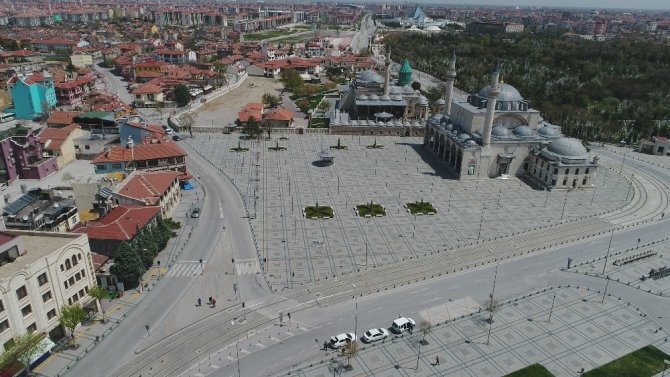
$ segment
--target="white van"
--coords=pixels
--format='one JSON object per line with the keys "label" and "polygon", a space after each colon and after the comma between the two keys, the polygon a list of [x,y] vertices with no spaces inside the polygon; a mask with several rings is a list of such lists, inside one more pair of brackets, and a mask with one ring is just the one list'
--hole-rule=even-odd
{"label": "white van", "polygon": [[11,113],[0,113],[0,123],[5,123],[11,121],[15,119],[15,114]]}
{"label": "white van", "polygon": [[399,334],[405,331],[411,331],[415,326],[415,322],[414,320],[410,318],[401,317],[393,321],[391,328],[393,332]]}

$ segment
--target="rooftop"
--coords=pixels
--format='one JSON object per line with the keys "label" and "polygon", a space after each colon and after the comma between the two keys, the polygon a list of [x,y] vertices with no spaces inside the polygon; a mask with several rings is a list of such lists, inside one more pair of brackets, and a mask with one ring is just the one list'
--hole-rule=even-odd
{"label": "rooftop", "polygon": [[5,264],[0,267],[0,281],[9,278],[26,267],[49,255],[82,236],[79,234],[54,232],[20,231],[12,230],[7,230],[6,233],[20,236],[24,246],[26,253],[18,257],[14,262]]}
{"label": "rooftop", "polygon": [[164,171],[146,172],[134,171],[117,190],[117,194],[142,201],[148,205],[157,205],[161,197],[181,174],[180,172],[170,171]]}
{"label": "rooftop", "polygon": [[128,241],[134,238],[138,230],[143,228],[156,216],[160,213],[160,207],[154,206],[117,206],[105,216],[99,220],[89,222],[85,225],[79,225],[74,231],[80,233],[86,233],[90,239]]}

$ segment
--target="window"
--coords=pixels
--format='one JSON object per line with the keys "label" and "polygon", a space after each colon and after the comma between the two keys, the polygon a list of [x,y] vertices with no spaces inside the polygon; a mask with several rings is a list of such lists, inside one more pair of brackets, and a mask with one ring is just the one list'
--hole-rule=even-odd
{"label": "window", "polygon": [[469,165],[468,168],[468,175],[474,175],[475,173],[475,165]]}
{"label": "window", "polygon": [[558,168],[554,168],[553,173],[554,174],[558,174]]}
{"label": "window", "polygon": [[551,186],[555,186],[556,184],[556,179],[554,179],[556,178],[552,179]]}
{"label": "window", "polygon": [[72,260],[72,264],[73,266],[78,264],[78,260],[77,260],[76,256],[73,255],[71,259]]}
{"label": "window", "polygon": [[577,168],[575,171],[575,174],[578,175],[579,174],[579,170],[581,169]]}
{"label": "window", "polygon": [[96,170],[107,170],[107,166],[103,164],[100,164],[96,165]]}
{"label": "window", "polygon": [[65,281],[64,284],[65,289],[69,288],[67,287],[69,286],[67,281]]}
{"label": "window", "polygon": [[82,278],[86,276],[85,270],[83,269],[82,268],[81,273]]}
{"label": "window", "polygon": [[68,298],[68,305],[72,305],[72,299],[70,298]]}
{"label": "window", "polygon": [[21,309],[21,310],[23,317],[25,317],[32,313],[32,310],[31,305],[26,305],[26,306]]}
{"label": "window", "polygon": [[582,182],[582,185],[586,185],[587,183],[587,178],[585,177]]}
{"label": "window", "polygon": [[51,291],[48,291],[42,295],[43,302],[45,302],[45,303],[52,299],[52,295]]}
{"label": "window", "polygon": [[77,256],[79,261],[80,260],[82,259],[82,255],[80,252]]}
{"label": "window", "polygon": [[569,174],[569,170],[570,172],[569,168],[567,169],[565,169],[565,173],[566,175]]}
{"label": "window", "polygon": [[589,170],[591,169],[587,168],[585,170],[585,174],[589,174]]}
{"label": "window", "polygon": [[37,327],[35,323],[33,323],[25,329],[28,331],[26,332],[31,333],[37,331]]}
{"label": "window", "polygon": [[65,266],[68,271],[72,266],[71,265],[71,263],[69,259],[68,258],[65,262]]}
{"label": "window", "polygon": [[81,279],[80,272],[78,272],[75,274],[75,278],[77,282],[78,281]]}
{"label": "window", "polygon": [[63,264],[61,264],[60,267],[61,271],[63,272],[65,269]]}
{"label": "window", "polygon": [[0,312],[3,312],[5,309],[3,304],[1,300],[0,301]]}
{"label": "window", "polygon": [[541,165],[540,167],[543,168],[544,166],[544,160],[543,162],[542,160]]}
{"label": "window", "polygon": [[567,185],[567,178],[564,178],[562,185],[564,186]]}
{"label": "window", "polygon": [[85,296],[85,292],[82,288],[79,292],[79,297],[82,298]]}
{"label": "window", "polygon": [[47,316],[49,320],[53,319],[57,315],[55,309],[51,309],[47,314]]}
{"label": "window", "polygon": [[90,145],[85,145],[84,148],[86,150],[90,150]]}
{"label": "window", "polygon": [[70,286],[74,285],[75,283],[74,277],[70,277],[68,280]]}
{"label": "window", "polygon": [[3,320],[5,321],[0,322],[0,333],[1,333],[9,329],[9,324],[8,320]]}
{"label": "window", "polygon": [[122,167],[122,165],[118,163],[115,163],[111,165],[111,168],[114,169],[121,169]]}
{"label": "window", "polygon": [[41,286],[45,285],[48,281],[46,273],[41,273],[43,274],[39,275],[37,279],[40,286]]}
{"label": "window", "polygon": [[23,286],[16,290],[16,292],[17,298],[20,300],[27,296],[28,294],[25,286]]}
{"label": "window", "polygon": [[72,301],[75,303],[79,301],[79,297],[78,294],[76,294],[72,296]]}

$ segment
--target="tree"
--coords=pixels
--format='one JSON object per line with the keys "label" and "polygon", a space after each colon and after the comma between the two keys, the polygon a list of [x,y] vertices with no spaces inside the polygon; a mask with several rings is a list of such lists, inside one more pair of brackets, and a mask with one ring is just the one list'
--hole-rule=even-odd
{"label": "tree", "polygon": [[17,372],[22,368],[27,368],[30,372],[30,362],[33,357],[42,354],[46,352],[45,346],[40,346],[40,343],[47,334],[41,333],[28,332],[28,333],[17,337],[8,342],[8,346],[0,356],[0,371],[7,372]]}
{"label": "tree", "polygon": [[434,102],[442,98],[445,94],[446,88],[444,84],[438,84],[440,85],[430,87],[426,92],[425,94],[427,98],[430,102]]}
{"label": "tree", "polygon": [[245,123],[243,128],[243,132],[249,136],[249,138],[253,138],[260,134],[261,130],[260,126],[258,122],[254,117],[250,117],[246,123]]}
{"label": "tree", "polygon": [[157,239],[160,248],[162,249],[170,238],[171,236],[172,230],[169,225],[167,221],[166,221],[161,217],[159,217],[156,226],[152,230]]}
{"label": "tree", "polygon": [[61,314],[59,318],[59,323],[68,330],[70,331],[70,337],[74,342],[74,332],[76,328],[79,324],[83,322],[86,317],[86,313],[82,307],[78,304],[63,307]]}
{"label": "tree", "polygon": [[304,85],[304,81],[297,71],[292,68],[285,68],[281,70],[281,81],[288,91],[294,91]]}
{"label": "tree", "polygon": [[280,103],[280,98],[270,93],[264,93],[262,97],[262,103],[268,107],[272,108],[276,108]]}
{"label": "tree", "polygon": [[347,359],[347,368],[351,368],[350,358],[356,358],[359,354],[359,349],[358,342],[355,340],[347,342],[343,347],[342,347],[339,355]]}
{"label": "tree", "polygon": [[130,284],[138,282],[145,270],[139,255],[135,249],[127,242],[123,242],[117,251],[115,258],[115,265],[113,265],[114,273],[120,280],[126,284]]}
{"label": "tree", "polygon": [[189,134],[192,139],[193,135],[192,128],[195,122],[195,118],[194,117],[191,113],[187,112],[186,113],[180,116],[179,121],[182,127],[189,131]]}
{"label": "tree", "polygon": [[190,102],[191,98],[189,91],[187,87],[183,85],[176,85],[173,92],[175,100],[180,108],[184,106]]}
{"label": "tree", "polygon": [[102,314],[102,322],[105,323],[106,321],[106,313],[104,309],[101,304],[101,300],[108,296],[108,290],[99,285],[95,285],[88,290],[88,295],[96,300],[97,305]]}
{"label": "tree", "polygon": [[329,110],[331,105],[329,101],[323,100],[319,103],[318,108],[318,109],[325,113],[326,112]]}
{"label": "tree", "polygon": [[432,328],[432,326],[431,322],[427,320],[422,320],[419,325],[419,329],[421,332],[423,336],[421,342],[424,346],[426,343],[425,338],[430,332]]}
{"label": "tree", "polygon": [[411,85],[412,89],[416,91],[421,89],[421,85],[418,81],[414,81]]}
{"label": "tree", "polygon": [[216,81],[219,87],[227,83],[227,80],[225,74],[227,72],[228,66],[218,61],[213,62],[214,70],[217,74]]}

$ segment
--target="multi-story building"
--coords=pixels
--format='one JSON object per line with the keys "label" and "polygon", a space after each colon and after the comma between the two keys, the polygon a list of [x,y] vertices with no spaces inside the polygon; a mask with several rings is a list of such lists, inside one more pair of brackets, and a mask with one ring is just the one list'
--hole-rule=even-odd
{"label": "multi-story building", "polygon": [[467,24],[466,31],[471,33],[492,34],[515,33],[523,32],[524,28],[524,24],[514,23],[492,22],[472,22]]}
{"label": "multi-story building", "polygon": [[76,159],[76,155],[74,145],[74,139],[83,136],[83,132],[78,124],[73,123],[63,128],[55,128],[49,127],[44,129],[39,133],[38,138],[43,150],[43,156],[47,157],[56,157],[57,161],[57,165],[60,170],[63,167]]}
{"label": "multi-story building", "polygon": [[150,171],[165,170],[171,170],[181,172],[179,180],[185,180],[191,177],[186,168],[186,159],[187,153],[175,142],[167,140],[163,140],[153,144],[141,144],[129,143],[125,146],[114,146],[95,157],[91,163],[94,164],[96,174],[105,174],[113,172],[124,172],[138,170]]}
{"label": "multi-story building", "polygon": [[135,97],[134,103],[136,107],[156,107],[161,106],[164,100],[163,88],[157,85],[150,83],[146,83],[131,92]]}
{"label": "multi-story building", "polygon": [[15,113],[17,119],[22,119],[33,120],[47,113],[49,109],[57,104],[57,100],[55,90],[53,76],[46,71],[35,72],[28,76],[14,75],[7,83],[14,105]]}
{"label": "multi-story building", "polygon": [[57,159],[53,157],[44,157],[42,147],[37,136],[27,129],[20,127],[16,127],[7,131],[0,133],[0,182],[14,182],[17,178],[30,179],[42,179],[52,174],[57,171]]}
{"label": "multi-story building", "polygon": [[46,12],[31,12],[29,13],[20,13],[15,15],[11,17],[11,21],[15,26],[24,27],[34,27],[52,25],[55,23],[53,17]]}
{"label": "multi-story building", "polygon": [[71,230],[79,221],[79,215],[73,198],[64,197],[62,193],[53,189],[47,189],[36,188],[27,192],[21,197],[15,201],[6,205],[2,214],[6,228],[24,230],[56,231],[65,232]]}
{"label": "multi-story building", "polygon": [[94,303],[86,293],[95,283],[93,265],[90,253],[89,242],[86,235],[53,232],[17,231],[2,231],[0,235],[0,342],[6,346],[13,339],[29,331],[47,333],[54,341],[65,335],[58,319],[63,307],[77,303],[87,306]]}
{"label": "multi-story building", "polygon": [[170,216],[175,206],[179,203],[181,196],[181,192],[179,182],[179,177],[180,173],[172,171],[160,171],[148,172],[136,171],[131,173],[121,185],[116,190],[112,196],[113,203],[117,205],[130,205],[159,206],[161,210],[161,216],[165,218]]}
{"label": "multi-story building", "polygon": [[95,75],[87,75],[85,76],[81,76],[75,80],[55,83],[55,91],[58,104],[62,106],[81,106],[83,101],[83,97],[94,88],[95,82]]}
{"label": "multi-story building", "polygon": [[69,54],[72,52],[79,42],[62,38],[53,38],[49,39],[43,39],[33,40],[31,43],[34,50],[42,52],[48,52],[65,53]]}

